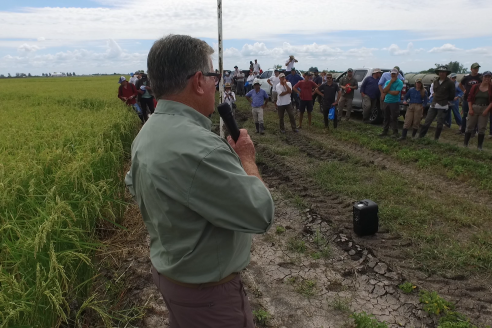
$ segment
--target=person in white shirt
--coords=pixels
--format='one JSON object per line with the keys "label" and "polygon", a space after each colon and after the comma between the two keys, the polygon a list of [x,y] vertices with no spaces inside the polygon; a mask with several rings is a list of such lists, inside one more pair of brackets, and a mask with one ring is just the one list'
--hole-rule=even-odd
{"label": "person in white shirt", "polygon": [[237,95],[242,96],[246,95],[245,94],[245,86],[244,88],[245,81],[245,77],[244,73],[240,70],[237,69],[234,78],[236,82],[236,91]]}
{"label": "person in white shirt", "polygon": [[247,81],[247,85],[245,87],[245,92],[248,93],[253,87],[253,82],[255,78],[253,71],[250,71],[246,81]]}
{"label": "person in white shirt", "polygon": [[224,78],[224,84],[229,83],[229,84],[232,83],[233,78],[231,76],[229,72],[226,72]]}
{"label": "person in white shirt", "polygon": [[279,70],[277,69],[274,70],[274,75],[271,76],[267,81],[268,84],[272,87],[272,91],[271,95],[272,101],[275,105],[275,106],[277,110],[277,94],[278,96],[276,89],[277,84],[280,82],[279,75]]}
{"label": "person in white shirt", "polygon": [[290,55],[288,60],[287,60],[285,65],[287,66],[286,70],[288,71],[292,71],[291,70],[294,66],[294,64],[298,62],[293,55]]}
{"label": "person in white shirt", "polygon": [[293,108],[291,103],[291,99],[292,87],[291,83],[286,81],[285,74],[281,73],[279,76],[279,82],[275,88],[278,95],[277,99],[276,104],[278,110],[279,120],[280,129],[281,133],[285,133],[284,118],[285,111],[287,111],[289,118],[292,130],[294,133],[298,132],[296,125]]}
{"label": "person in white shirt", "polygon": [[134,85],[136,85],[136,83],[138,80],[138,71],[134,73],[130,79],[129,82],[130,83]]}
{"label": "person in white shirt", "polygon": [[232,91],[230,83],[225,83],[224,88],[223,97],[223,101],[229,104],[233,110],[233,114],[236,106],[234,105],[236,101],[235,93]]}
{"label": "person in white shirt", "polygon": [[259,62],[258,64],[257,59],[255,59],[255,64],[254,62],[253,67],[254,75],[256,76],[260,74],[260,72],[261,68]]}

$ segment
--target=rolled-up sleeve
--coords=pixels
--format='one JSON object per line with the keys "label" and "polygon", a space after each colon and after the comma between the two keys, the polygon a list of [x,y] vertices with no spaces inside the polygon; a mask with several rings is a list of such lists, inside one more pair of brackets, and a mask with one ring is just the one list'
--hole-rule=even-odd
{"label": "rolled-up sleeve", "polygon": [[220,146],[203,158],[195,171],[188,195],[188,207],[198,213],[216,227],[247,233],[265,233],[273,223],[274,211],[274,203],[269,191],[259,178],[247,175],[241,165],[238,156],[225,146]]}

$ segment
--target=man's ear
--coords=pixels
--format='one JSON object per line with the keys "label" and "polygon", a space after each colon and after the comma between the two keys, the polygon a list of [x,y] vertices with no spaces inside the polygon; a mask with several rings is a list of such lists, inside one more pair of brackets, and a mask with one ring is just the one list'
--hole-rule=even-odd
{"label": "man's ear", "polygon": [[192,90],[195,94],[199,95],[203,95],[205,92],[204,88],[205,86],[206,80],[201,72],[197,72],[191,80],[190,82]]}

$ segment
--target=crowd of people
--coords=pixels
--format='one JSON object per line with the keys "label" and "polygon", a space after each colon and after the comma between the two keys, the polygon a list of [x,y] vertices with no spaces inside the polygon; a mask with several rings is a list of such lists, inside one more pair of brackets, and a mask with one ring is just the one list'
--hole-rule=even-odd
{"label": "crowd of people", "polygon": [[[453,115],[459,128],[458,134],[464,135],[464,145],[467,147],[471,137],[478,135],[478,149],[482,149],[487,125],[490,121],[490,138],[492,138],[492,117],[490,113],[492,105],[492,85],[490,81],[491,72],[478,73],[480,66],[477,62],[471,66],[471,74],[465,76],[459,84],[456,80],[458,76],[449,70],[447,66],[441,66],[436,69],[436,78],[430,86],[429,91],[425,88],[421,79],[417,79],[414,86],[402,97],[401,93],[404,86],[405,79],[399,67],[395,66],[391,71],[383,73],[380,69],[372,69],[372,75],[363,80],[360,90],[362,98],[363,122],[368,123],[373,108],[379,104],[384,116],[383,129],[379,137],[390,136],[399,140],[405,140],[410,129],[414,138],[424,138],[433,122],[438,121],[433,140],[439,140],[444,125],[451,128]],[[320,105],[320,109],[323,114],[325,129],[329,129],[331,119],[335,129],[342,119],[349,122],[353,108],[354,90],[359,88],[358,82],[353,75],[353,69],[349,68],[346,75],[337,82],[334,81],[332,74],[316,70],[304,72],[302,77],[298,75],[294,65],[297,61],[293,55],[286,62],[286,74],[277,69],[267,81],[271,89],[271,99],[278,114],[280,132],[285,134],[284,116],[287,111],[293,133],[302,128],[304,113],[307,112],[308,120],[308,127],[312,125],[311,114],[317,101]],[[247,81],[253,86],[253,90],[246,90],[246,99],[251,103],[253,116],[256,127],[256,133],[264,134],[263,110],[268,106],[269,95],[260,87],[262,82],[258,78],[261,71],[256,59]],[[407,105],[403,128],[400,136],[398,126],[401,104]],[[238,70],[236,66],[228,85],[233,82]],[[424,123],[421,123],[427,104],[429,107]],[[299,111],[299,123],[295,124],[295,113]],[[463,118],[460,113],[460,99],[462,99]]]}
{"label": "crowd of people", "polygon": [[148,120],[149,114],[153,114],[156,104],[156,100],[153,95],[151,86],[147,75],[142,71],[137,71],[134,73],[130,73],[131,77],[129,81],[127,80],[125,76],[121,76],[118,82],[120,85],[118,89],[118,97],[128,105],[134,109],[143,124]]}

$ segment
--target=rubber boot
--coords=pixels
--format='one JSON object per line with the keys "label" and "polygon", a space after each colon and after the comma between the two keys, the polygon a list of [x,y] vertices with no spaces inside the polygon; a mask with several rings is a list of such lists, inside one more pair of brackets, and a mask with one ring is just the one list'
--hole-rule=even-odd
{"label": "rubber boot", "polygon": [[256,133],[259,133],[259,123],[255,123],[256,129]]}
{"label": "rubber boot", "polygon": [[395,139],[399,138],[399,135],[398,130],[393,130],[393,133],[391,137],[393,138],[397,138]]}
{"label": "rubber boot", "polygon": [[478,134],[478,142],[477,149],[481,151],[482,151],[482,146],[484,141],[485,135],[483,134]]}
{"label": "rubber boot", "polygon": [[412,136],[414,139],[417,134],[418,132],[418,129],[413,129]]}
{"label": "rubber boot", "polygon": [[470,132],[466,132],[465,134],[464,141],[464,147],[468,147],[469,141],[471,137],[471,133]]}
{"label": "rubber boot", "polygon": [[259,123],[259,133],[263,135],[264,133],[264,125],[263,123]]}
{"label": "rubber boot", "polygon": [[434,140],[437,141],[439,140],[440,135],[442,131],[442,128],[437,128],[435,132],[435,135]]}
{"label": "rubber boot", "polygon": [[400,141],[401,141],[406,139],[408,130],[407,129],[403,129],[402,132],[402,134],[400,138],[397,139]]}
{"label": "rubber boot", "polygon": [[382,130],[384,131],[377,136],[382,137],[389,135],[388,134],[388,130]]}

